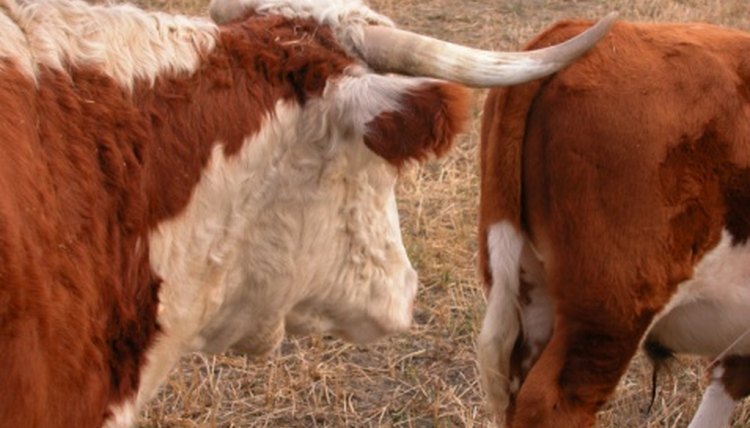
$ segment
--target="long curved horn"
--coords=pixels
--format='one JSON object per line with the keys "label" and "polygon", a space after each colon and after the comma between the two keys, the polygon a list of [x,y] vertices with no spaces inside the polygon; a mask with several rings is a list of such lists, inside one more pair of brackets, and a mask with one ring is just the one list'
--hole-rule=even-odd
{"label": "long curved horn", "polygon": [[543,77],[558,71],[586,52],[604,36],[616,20],[617,12],[612,12],[589,29],[563,43],[542,49],[524,52],[495,52],[469,48],[410,32],[382,26],[368,26],[364,27],[363,42],[359,49],[361,57],[375,70],[439,78],[477,87],[507,86],[521,83]]}

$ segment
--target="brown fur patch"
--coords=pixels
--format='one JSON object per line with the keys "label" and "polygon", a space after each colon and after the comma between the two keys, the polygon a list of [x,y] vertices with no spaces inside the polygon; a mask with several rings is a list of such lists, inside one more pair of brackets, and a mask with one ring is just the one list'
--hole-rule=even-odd
{"label": "brown fur patch", "polygon": [[724,176],[723,189],[726,206],[725,223],[727,230],[732,234],[734,245],[747,244],[750,239],[750,168],[731,168]]}
{"label": "brown fur patch", "polygon": [[660,183],[665,200],[670,207],[674,207],[675,213],[670,220],[671,232],[670,245],[674,252],[688,257],[687,263],[696,263],[718,241],[722,227],[724,209],[721,171],[729,162],[726,143],[719,139],[714,124],[710,123],[703,129],[702,135],[695,138],[683,136],[678,144],[668,150],[666,157],[659,170]]}
{"label": "brown fur patch", "polygon": [[722,376],[721,381],[729,395],[735,400],[740,400],[750,395],[750,357],[746,356],[733,356],[725,359],[721,362],[724,372]]}
{"label": "brown fur patch", "polygon": [[428,83],[407,93],[401,101],[401,110],[397,112],[385,112],[367,124],[367,133],[364,140],[369,148],[395,166],[400,168],[408,161],[423,161],[430,155],[441,156],[450,149],[455,135],[462,131],[468,118],[468,90],[462,86],[446,83]]}
{"label": "brown fur patch", "polygon": [[484,283],[484,291],[487,296],[492,283],[491,268],[489,264],[488,231],[492,225],[504,220],[509,222],[521,232],[522,226],[521,174],[523,146],[522,142],[526,130],[525,125],[526,117],[535,93],[541,85],[541,81],[535,81],[513,88],[501,88],[490,91],[485,102],[482,121],[480,165],[481,172],[478,243],[478,267]]}

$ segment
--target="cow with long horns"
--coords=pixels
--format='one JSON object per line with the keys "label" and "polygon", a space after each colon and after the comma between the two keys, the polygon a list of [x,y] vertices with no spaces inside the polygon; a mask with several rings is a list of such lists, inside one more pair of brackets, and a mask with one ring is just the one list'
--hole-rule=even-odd
{"label": "cow with long horns", "polygon": [[[394,29],[390,21],[357,1],[215,1],[211,6],[212,21],[143,11],[131,6],[94,6],[78,1],[1,1],[0,6],[0,350],[4,365],[0,379],[0,427],[128,427],[182,354],[189,351],[220,352],[232,347],[253,355],[272,351],[286,333],[327,332],[360,343],[408,328],[418,280],[401,241],[394,192],[398,169],[406,163],[446,152],[467,115],[466,89],[438,78],[479,86],[513,84],[553,73],[583,53],[605,33],[612,19],[559,46],[524,54],[475,51]],[[403,78],[387,71],[421,76]]]}

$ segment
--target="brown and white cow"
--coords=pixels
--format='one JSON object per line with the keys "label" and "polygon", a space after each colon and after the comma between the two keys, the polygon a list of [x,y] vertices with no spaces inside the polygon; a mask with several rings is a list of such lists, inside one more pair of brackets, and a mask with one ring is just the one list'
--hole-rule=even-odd
{"label": "brown and white cow", "polygon": [[[750,33],[700,24],[619,24],[583,58],[548,79],[490,92],[484,111],[481,154],[482,170],[480,229],[481,270],[488,290],[488,307],[479,340],[480,365],[484,385],[500,424],[515,427],[577,428],[594,425],[596,411],[606,402],[642,341],[651,349],[703,355],[721,360],[691,427],[725,427],[737,402],[750,393]],[[543,33],[528,45],[531,50],[559,42],[589,27],[583,22],[562,22]]]}
{"label": "brown and white cow", "polygon": [[133,425],[139,406],[149,398],[183,352],[198,350],[217,352],[233,347],[255,355],[273,350],[286,332],[327,332],[360,343],[408,328],[418,279],[401,242],[394,192],[398,169],[408,161],[446,152],[467,115],[466,89],[442,81],[377,73],[395,71],[447,78],[470,84],[511,84],[553,73],[586,50],[605,33],[611,20],[560,47],[528,55],[473,51],[392,29],[392,23],[357,0],[311,1],[216,1],[210,10],[215,21],[145,12],[130,6],[93,6],[77,1],[50,0],[34,1],[0,0],[0,358],[0,427],[124,427]]}

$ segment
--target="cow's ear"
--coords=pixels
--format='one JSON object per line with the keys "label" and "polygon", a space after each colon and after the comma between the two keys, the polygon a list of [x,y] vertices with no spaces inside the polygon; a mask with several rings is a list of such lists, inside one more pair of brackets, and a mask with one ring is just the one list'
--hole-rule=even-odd
{"label": "cow's ear", "polygon": [[363,135],[365,144],[374,152],[399,168],[411,160],[422,161],[432,155],[439,156],[445,153],[451,146],[456,135],[462,131],[468,118],[469,102],[469,93],[465,87],[437,80],[390,76],[369,75],[346,83],[344,89],[346,101],[339,106],[342,115],[347,117]]}
{"label": "cow's ear", "polygon": [[399,109],[392,111],[385,111],[368,123],[364,139],[367,146],[376,153],[398,167],[411,160],[423,161],[430,155],[441,156],[450,148],[456,135],[463,130],[468,117],[469,99],[467,90],[461,86],[443,82],[433,81],[418,86],[404,93],[400,98]]}

